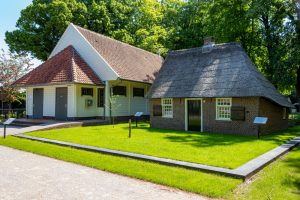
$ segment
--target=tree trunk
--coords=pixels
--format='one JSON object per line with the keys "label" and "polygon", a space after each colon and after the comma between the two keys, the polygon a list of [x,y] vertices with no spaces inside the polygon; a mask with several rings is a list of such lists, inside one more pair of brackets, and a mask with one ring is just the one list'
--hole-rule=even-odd
{"label": "tree trunk", "polygon": [[265,35],[265,45],[267,49],[268,62],[265,70],[266,72],[266,74],[265,74],[269,80],[270,81],[276,86],[274,83],[273,79],[274,69],[273,71],[274,60],[273,56],[274,52],[273,40],[271,32],[271,28],[269,20],[269,16],[267,15],[262,15],[261,18],[262,18],[262,22],[264,27]]}
{"label": "tree trunk", "polygon": [[[295,3],[296,12],[297,16],[296,26],[297,40],[298,45],[300,45],[300,2],[298,1],[294,1]],[[300,69],[299,67],[297,71],[296,88],[296,102],[300,104]],[[297,110],[299,113],[300,109],[299,111],[299,106],[297,106]]]}

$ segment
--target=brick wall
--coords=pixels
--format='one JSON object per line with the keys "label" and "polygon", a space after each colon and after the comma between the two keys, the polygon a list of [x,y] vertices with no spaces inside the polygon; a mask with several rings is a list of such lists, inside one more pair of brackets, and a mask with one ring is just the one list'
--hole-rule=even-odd
{"label": "brick wall", "polygon": [[266,125],[262,125],[260,128],[260,132],[261,134],[265,134],[277,131],[284,130],[288,128],[288,110],[287,108],[285,120],[284,118],[283,120],[283,107],[280,106],[272,102],[267,100],[264,98],[260,98],[259,115],[264,117],[268,117],[268,121]]}
{"label": "brick wall", "polygon": [[253,124],[254,119],[257,115],[258,117],[259,97],[250,97],[246,98],[232,98],[232,106],[240,106],[245,107],[245,121],[232,121],[216,120],[216,98],[207,98],[203,99],[203,131],[208,132],[225,133],[243,135],[257,135],[257,126]]}
{"label": "brick wall", "polygon": [[150,123],[151,127],[156,128],[170,129],[179,130],[184,130],[185,128],[185,107],[184,98],[174,98],[173,101],[173,118],[163,118],[160,116],[153,116],[153,105],[161,105],[161,99],[151,99],[150,102]]}
{"label": "brick wall", "polygon": [[[264,116],[269,118],[267,125],[264,125],[260,127],[261,134],[268,133],[280,130],[286,129],[288,126],[288,116],[286,116],[286,120],[282,120],[283,108],[271,102],[259,97],[246,97],[242,98],[232,98],[232,106],[240,106],[245,107],[245,121],[232,121],[216,120],[216,98],[204,98],[202,103],[203,125],[203,131],[206,132],[223,133],[243,135],[251,135],[256,136],[258,132],[258,126],[253,124],[254,118],[258,116]],[[163,118],[160,116],[153,116],[153,105],[161,105],[161,99],[150,99],[150,119],[151,127],[155,128],[159,128],[179,130],[185,130],[185,98],[173,98],[173,118]]]}

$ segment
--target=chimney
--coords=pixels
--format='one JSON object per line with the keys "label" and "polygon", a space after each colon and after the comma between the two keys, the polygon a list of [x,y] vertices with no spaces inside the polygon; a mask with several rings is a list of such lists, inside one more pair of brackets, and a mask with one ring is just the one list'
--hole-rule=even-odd
{"label": "chimney", "polygon": [[208,53],[212,51],[214,47],[215,41],[214,43],[214,38],[211,36],[207,37],[205,37],[204,40],[204,45],[202,47],[202,53]]}
{"label": "chimney", "polygon": [[206,37],[204,39],[204,46],[210,45],[214,45],[215,43],[214,37],[210,36]]}

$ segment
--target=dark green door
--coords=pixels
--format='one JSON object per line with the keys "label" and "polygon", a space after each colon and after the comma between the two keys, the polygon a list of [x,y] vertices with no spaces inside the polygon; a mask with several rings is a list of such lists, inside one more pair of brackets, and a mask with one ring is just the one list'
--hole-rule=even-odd
{"label": "dark green door", "polygon": [[60,88],[56,88],[56,95],[55,112],[55,118],[58,120],[67,120],[67,96],[68,94],[67,87],[58,87]]}
{"label": "dark green door", "polygon": [[190,100],[186,101],[188,102],[187,109],[188,107],[188,130],[191,131],[201,131],[201,100]]}
{"label": "dark green door", "polygon": [[42,88],[34,88],[33,91],[33,118],[38,119],[44,118],[43,117],[43,103],[44,93],[44,89]]}

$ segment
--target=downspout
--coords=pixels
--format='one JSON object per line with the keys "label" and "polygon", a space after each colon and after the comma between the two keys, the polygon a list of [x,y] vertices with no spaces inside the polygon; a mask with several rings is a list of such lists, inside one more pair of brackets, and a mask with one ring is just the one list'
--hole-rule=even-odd
{"label": "downspout", "polygon": [[104,100],[103,111],[103,119],[106,120],[106,114],[105,116],[106,112],[105,102],[106,98],[106,83],[103,85],[105,85],[104,88],[103,96]]}
{"label": "downspout", "polygon": [[131,116],[131,84],[129,81],[128,86],[129,92],[128,93],[129,107],[129,116]]}

